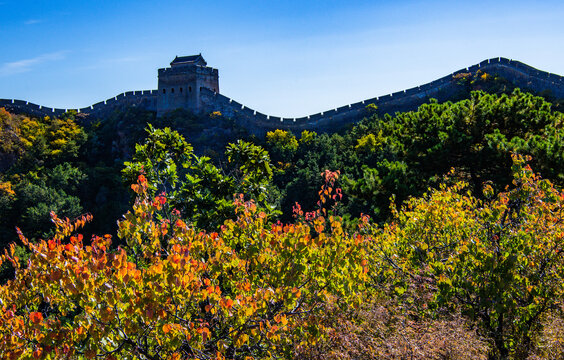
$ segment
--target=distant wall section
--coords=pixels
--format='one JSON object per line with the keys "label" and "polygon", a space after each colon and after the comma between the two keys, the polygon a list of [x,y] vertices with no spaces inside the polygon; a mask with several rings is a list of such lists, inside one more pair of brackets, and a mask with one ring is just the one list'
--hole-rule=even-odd
{"label": "distant wall section", "polygon": [[366,107],[370,104],[376,105],[380,114],[415,110],[421,105],[433,98],[444,100],[448,99],[459,90],[455,75],[462,73],[474,73],[479,70],[504,77],[518,87],[525,89],[531,89],[538,92],[549,89],[556,98],[564,98],[564,77],[539,70],[517,61],[500,57],[486,60],[473,66],[460,70],[429,83],[409,89],[382,96],[369,99],[322,112],[298,118],[284,118],[263,114],[253,109],[247,107],[230,98],[205,88],[200,89],[203,111],[210,113],[214,111],[219,111],[224,115],[236,119],[240,125],[246,128],[252,133],[260,136],[269,131],[276,129],[281,129],[299,132],[306,129],[322,132],[331,132],[360,120],[368,114]]}
{"label": "distant wall section", "polygon": [[157,105],[157,90],[144,90],[142,91],[131,91],[120,94],[115,97],[111,98],[88,107],[75,109],[64,109],[42,106],[22,100],[12,99],[0,99],[0,106],[14,113],[23,113],[41,117],[48,116],[52,117],[61,115],[68,111],[73,110],[77,112],[98,118],[102,118],[111,114],[117,110],[122,110],[128,107],[137,107],[151,111],[156,111]]}

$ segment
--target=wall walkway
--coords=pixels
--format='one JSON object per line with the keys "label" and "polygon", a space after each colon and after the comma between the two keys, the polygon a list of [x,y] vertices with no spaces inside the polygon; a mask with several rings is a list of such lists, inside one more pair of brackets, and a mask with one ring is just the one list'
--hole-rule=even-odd
{"label": "wall walkway", "polygon": [[[445,99],[457,89],[455,75],[463,73],[474,73],[479,70],[504,77],[512,82],[518,87],[537,91],[550,90],[555,97],[564,99],[564,77],[539,70],[515,60],[500,57],[486,60],[480,63],[453,73],[432,82],[406,90],[370,99],[311,115],[298,118],[284,118],[263,114],[221,94],[205,88],[201,88],[201,99],[205,112],[219,111],[224,115],[233,118],[241,125],[257,136],[274,129],[283,129],[299,132],[305,129],[319,131],[332,131],[361,119],[368,114],[366,108],[369,104],[377,105],[379,114],[414,110],[431,98]],[[88,107],[74,110],[97,118],[107,116],[114,111],[134,106],[153,111],[157,111],[157,90],[143,90],[126,92]],[[0,106],[14,112],[26,113],[37,116],[58,116],[71,109],[60,109],[47,107],[16,99],[0,99]]]}

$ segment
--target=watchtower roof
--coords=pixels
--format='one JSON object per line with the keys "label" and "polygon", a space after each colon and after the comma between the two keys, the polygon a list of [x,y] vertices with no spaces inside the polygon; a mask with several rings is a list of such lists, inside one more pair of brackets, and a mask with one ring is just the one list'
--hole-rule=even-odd
{"label": "watchtower roof", "polygon": [[170,64],[171,66],[180,65],[196,65],[205,66],[208,64],[207,63],[204,59],[201,54],[197,54],[199,55],[181,56],[182,57],[176,56],[175,58]]}

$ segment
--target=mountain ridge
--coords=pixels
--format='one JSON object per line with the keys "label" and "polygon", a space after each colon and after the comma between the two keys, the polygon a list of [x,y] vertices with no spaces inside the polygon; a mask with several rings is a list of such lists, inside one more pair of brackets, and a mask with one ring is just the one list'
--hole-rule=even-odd
{"label": "mountain ridge", "polygon": [[[200,88],[204,112],[210,113],[218,110],[224,115],[235,119],[252,133],[259,135],[273,129],[299,130],[304,129],[322,131],[333,130],[359,120],[366,115],[366,106],[373,104],[377,107],[379,113],[389,113],[413,110],[430,99],[446,100],[459,90],[456,85],[466,75],[474,75],[479,71],[503,77],[517,87],[532,90],[536,92],[548,91],[557,98],[564,98],[564,77],[559,75],[540,70],[516,60],[500,57],[485,60],[477,64],[462,69],[431,82],[408,89],[369,99],[299,118],[285,118],[263,114],[240,103],[224,95],[204,87]],[[73,109],[60,109],[41,106],[24,100],[12,99],[0,99],[0,106],[12,112],[41,116],[57,116],[72,110],[91,118],[104,118],[115,111],[131,106],[142,108],[151,111],[156,111],[158,90],[143,90],[126,92],[85,108]]]}

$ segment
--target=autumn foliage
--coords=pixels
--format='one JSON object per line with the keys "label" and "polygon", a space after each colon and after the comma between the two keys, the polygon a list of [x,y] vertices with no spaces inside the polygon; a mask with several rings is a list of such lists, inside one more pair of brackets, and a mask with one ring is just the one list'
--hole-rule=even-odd
{"label": "autumn foliage", "polygon": [[[239,142],[227,148],[228,161],[238,164],[232,182],[245,191],[229,202],[223,193],[211,198],[200,182],[214,174],[218,180],[226,177],[207,160],[194,157],[185,141],[170,130],[149,130],[159,148],[140,147],[127,172],[138,177],[131,187],[136,199],[131,209],[118,222],[117,240],[110,235],[86,238],[78,233],[93,219],[89,214],[72,219],[50,213],[55,235],[46,240],[31,241],[18,229],[18,237],[30,256],[24,262],[15,244],[9,245],[0,259],[15,268],[15,276],[0,287],[0,355],[6,359],[263,359],[267,358],[352,359],[406,358],[417,359],[498,359],[555,358],[564,353],[558,339],[563,332],[561,301],[564,295],[564,193],[530,169],[528,156],[512,155],[513,184],[498,192],[487,182],[481,194],[475,194],[454,168],[442,185],[391,209],[392,219],[379,226],[365,214],[355,220],[337,215],[343,194],[339,185],[340,172],[325,170],[315,206],[294,204],[292,223],[276,221],[263,200],[272,173],[267,152],[251,143]],[[175,147],[161,144],[162,139],[179,144],[182,168],[191,170],[183,183],[171,154]],[[194,216],[194,209],[204,213],[221,203],[226,216]],[[7,196],[14,196],[9,182],[0,182],[0,190]],[[379,147],[377,137],[364,143]],[[279,133],[276,142],[289,138],[288,134]]]}
{"label": "autumn foliage", "polygon": [[432,190],[422,198],[411,199],[401,209],[394,212],[396,219],[383,227],[377,241],[373,242],[373,263],[388,264],[371,270],[375,281],[402,304],[406,312],[418,317],[461,313],[491,345],[490,358],[499,359],[513,358],[525,359],[536,346],[535,341],[543,329],[544,322],[549,314],[560,314],[564,287],[564,193],[534,172],[527,163],[531,158],[513,155],[513,186],[495,196],[490,185],[485,185],[483,197],[477,198],[468,189],[468,184],[462,182]]}
{"label": "autumn foliage", "polygon": [[367,238],[359,234],[349,234],[344,231],[338,218],[316,216],[310,221],[298,221],[294,224],[271,223],[252,201],[243,201],[242,196],[235,199],[237,219],[226,221],[219,232],[208,233],[189,226],[179,216],[179,212],[169,207],[164,193],[150,199],[146,179],[142,174],[132,187],[138,195],[134,205],[119,223],[119,235],[128,245],[112,250],[110,236],[95,236],[87,242],[81,235],[68,237],[91,219],[89,215],[73,221],[52,216],[58,231],[52,239],[31,243],[20,232],[20,240],[29,248],[31,255],[26,265],[21,268],[11,246],[2,258],[17,268],[15,278],[0,288],[2,311],[0,321],[0,352],[8,359],[36,358],[185,359],[260,358],[292,353],[294,348],[314,343],[325,330],[318,320],[328,305],[350,307],[359,304],[367,278],[366,253]]}

